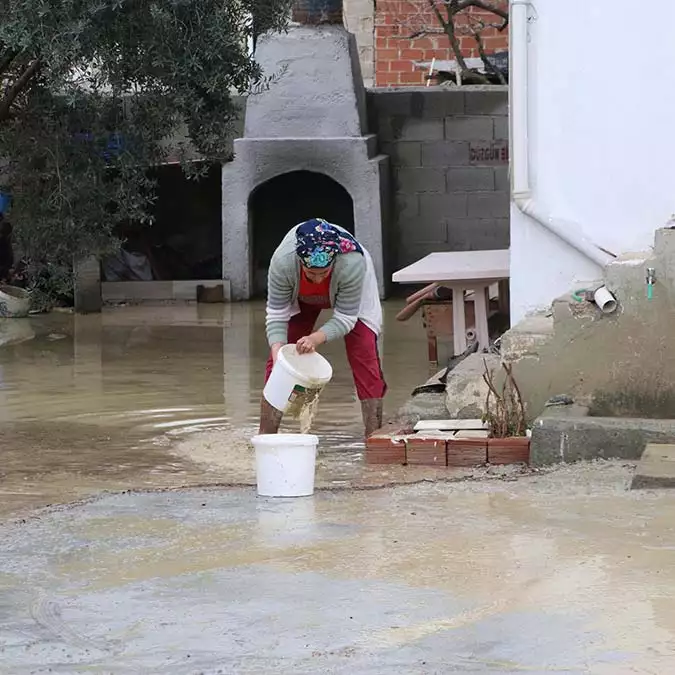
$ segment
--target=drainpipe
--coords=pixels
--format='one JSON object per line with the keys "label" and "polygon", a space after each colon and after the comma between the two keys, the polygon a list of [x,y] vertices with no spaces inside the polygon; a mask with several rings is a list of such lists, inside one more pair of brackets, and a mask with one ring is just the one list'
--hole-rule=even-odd
{"label": "drainpipe", "polygon": [[512,199],[520,211],[534,220],[596,264],[603,268],[617,256],[586,238],[578,224],[552,217],[535,199],[530,186],[528,91],[528,33],[530,0],[511,0],[510,19],[510,46],[511,144],[512,166]]}

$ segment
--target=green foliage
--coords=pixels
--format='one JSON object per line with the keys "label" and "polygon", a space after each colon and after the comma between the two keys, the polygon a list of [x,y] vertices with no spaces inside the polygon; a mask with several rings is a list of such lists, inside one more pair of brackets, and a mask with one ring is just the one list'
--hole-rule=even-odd
{"label": "green foliage", "polygon": [[113,233],[118,224],[130,221],[148,222],[155,189],[145,170],[166,160],[166,140],[182,129],[194,149],[206,160],[218,162],[228,158],[228,142],[238,111],[233,96],[243,94],[264,82],[263,73],[249,53],[249,41],[266,30],[283,30],[290,7],[290,0],[0,0],[0,184],[10,188],[14,196],[11,218],[20,247],[29,259],[34,276],[48,269],[70,270],[74,259],[105,252],[119,245]]}

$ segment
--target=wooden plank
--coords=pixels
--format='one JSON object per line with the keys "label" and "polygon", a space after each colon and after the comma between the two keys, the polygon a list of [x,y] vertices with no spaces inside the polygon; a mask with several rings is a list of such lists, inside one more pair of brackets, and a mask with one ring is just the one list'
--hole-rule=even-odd
{"label": "wooden plank", "polygon": [[416,432],[421,431],[448,431],[471,430],[482,430],[487,429],[487,424],[479,419],[452,419],[448,420],[421,420],[415,425],[414,429]]}

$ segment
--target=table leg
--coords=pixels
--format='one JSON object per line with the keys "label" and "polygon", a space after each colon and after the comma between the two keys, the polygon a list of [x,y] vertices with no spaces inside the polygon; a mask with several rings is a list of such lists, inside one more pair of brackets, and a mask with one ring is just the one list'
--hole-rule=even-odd
{"label": "table leg", "polygon": [[438,356],[437,339],[435,336],[427,335],[428,343],[428,359],[430,366],[438,366]]}
{"label": "table leg", "polygon": [[510,288],[509,279],[498,281],[498,288],[499,312],[505,316],[510,316]]}
{"label": "table leg", "polygon": [[480,350],[484,350],[489,348],[490,343],[488,325],[488,318],[489,286],[475,287],[474,296],[475,322],[478,342]]}
{"label": "table leg", "polygon": [[453,325],[454,355],[457,356],[465,352],[467,348],[466,335],[465,307],[464,302],[464,287],[454,286],[452,288],[453,316]]}

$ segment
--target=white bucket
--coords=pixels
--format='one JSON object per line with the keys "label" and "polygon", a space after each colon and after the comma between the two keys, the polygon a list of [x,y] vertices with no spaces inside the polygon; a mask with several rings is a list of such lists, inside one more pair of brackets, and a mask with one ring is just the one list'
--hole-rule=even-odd
{"label": "white bucket", "polygon": [[305,354],[298,354],[295,345],[290,344],[282,347],[279,352],[275,365],[264,389],[263,394],[268,403],[278,410],[284,412],[297,396],[303,394],[307,390],[321,390],[330,380],[332,376],[332,368],[329,362],[322,356],[316,352]]}
{"label": "white bucket", "polygon": [[19,318],[28,316],[30,307],[30,293],[24,289],[4,284],[0,284],[0,317],[5,318]]}
{"label": "white bucket", "polygon": [[258,495],[272,497],[292,497],[309,496],[314,493],[315,468],[318,436],[306,434],[267,434],[253,437],[251,441],[255,449],[257,486]]}

